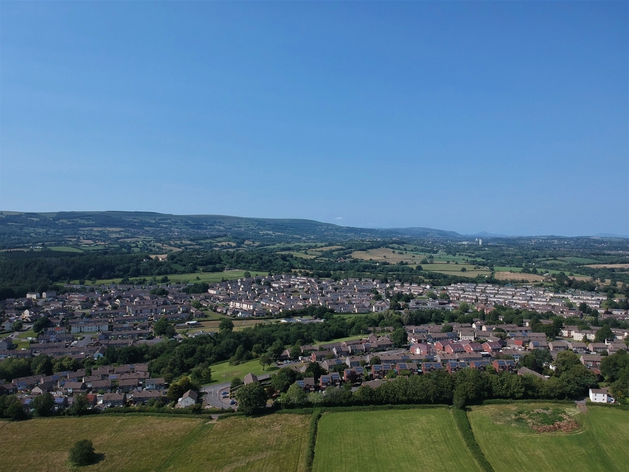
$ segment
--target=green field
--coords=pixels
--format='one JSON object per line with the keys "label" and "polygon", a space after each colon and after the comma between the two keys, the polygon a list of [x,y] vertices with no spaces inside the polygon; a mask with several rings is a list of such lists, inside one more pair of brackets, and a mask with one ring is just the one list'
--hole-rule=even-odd
{"label": "green field", "polygon": [[319,423],[313,471],[318,472],[349,471],[422,471],[481,471],[472,455],[464,445],[463,438],[456,426],[449,410],[444,408],[431,409],[400,410],[384,411],[364,411],[341,413],[325,413]]}
{"label": "green field", "polygon": [[[189,336],[202,331],[206,333],[211,332],[216,332],[222,319],[231,318],[228,316],[222,316],[217,314],[216,319],[210,320],[200,321],[199,324],[187,328],[176,330],[181,333],[185,333]],[[268,320],[251,318],[241,319],[232,319],[234,326],[234,331],[239,331],[249,327],[252,327],[258,324],[265,324],[274,321]]]}
{"label": "green field", "polygon": [[177,451],[159,471],[250,471],[295,472],[304,471],[307,445],[307,435],[310,415],[271,415],[259,418],[232,418],[220,421],[211,429],[202,430],[195,438]]}
{"label": "green field", "polygon": [[219,383],[228,382],[237,377],[241,379],[248,373],[252,373],[257,376],[265,374],[270,374],[280,369],[276,365],[269,366],[268,365],[264,371],[258,359],[253,359],[253,360],[237,365],[230,365],[229,362],[223,362],[211,365],[212,376],[212,380]]}
{"label": "green field", "polygon": [[[497,472],[504,471],[529,471],[533,470],[564,471],[629,471],[629,411],[590,406],[587,413],[579,413],[575,407],[554,404],[513,404],[474,407],[469,415],[470,421],[477,441],[486,457]],[[533,412],[543,409],[561,409],[576,420],[580,427],[570,432],[536,432],[527,425],[517,420],[518,411]]]}
{"label": "green field", "polygon": [[83,253],[83,250],[74,247],[68,246],[51,246],[46,249],[52,250],[50,251],[64,252],[79,253]]}
{"label": "green field", "polygon": [[87,471],[246,471],[302,471],[305,465],[306,441],[309,419],[309,415],[275,415],[259,418],[232,418],[213,424],[204,419],[137,416],[98,416],[94,417],[38,419],[22,422],[0,422],[0,447],[3,471],[68,471],[67,460],[69,448],[79,439],[89,439],[93,441],[96,452],[105,456],[94,466],[80,468]]}
{"label": "green field", "polygon": [[571,263],[582,264],[594,264],[599,262],[600,261],[594,259],[581,257],[562,257],[561,260]]}
{"label": "green field", "polygon": [[70,447],[79,439],[92,439],[97,453],[104,454],[104,460],[93,466],[85,468],[85,470],[103,471],[154,471],[173,454],[177,452],[189,435],[205,423],[197,419],[181,418],[134,417],[94,416],[96,417],[40,419],[22,422],[0,422],[0,448],[2,459],[2,469],[16,472],[23,471],[47,471],[54,472],[67,470],[67,458]]}

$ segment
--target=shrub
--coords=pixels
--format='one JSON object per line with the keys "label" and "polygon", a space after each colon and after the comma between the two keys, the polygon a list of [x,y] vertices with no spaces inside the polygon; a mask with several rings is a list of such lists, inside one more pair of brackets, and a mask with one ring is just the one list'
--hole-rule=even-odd
{"label": "shrub", "polygon": [[91,464],[95,462],[97,457],[91,440],[84,439],[76,442],[73,446],[70,451],[69,460],[73,465],[78,466],[83,466]]}

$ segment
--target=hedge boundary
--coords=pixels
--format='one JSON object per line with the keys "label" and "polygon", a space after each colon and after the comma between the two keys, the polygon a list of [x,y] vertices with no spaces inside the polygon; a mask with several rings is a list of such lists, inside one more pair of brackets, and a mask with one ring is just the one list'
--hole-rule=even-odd
{"label": "hedge boundary", "polygon": [[495,472],[492,466],[484,455],[480,447],[476,441],[469,419],[465,410],[452,408],[451,410],[456,424],[463,437],[464,441],[478,464],[484,472]]}
{"label": "hedge boundary", "polygon": [[319,409],[315,409],[312,414],[311,421],[310,421],[307,446],[306,467],[306,472],[311,472],[313,467],[315,452],[316,442],[318,430],[318,423],[322,415],[322,411]]}

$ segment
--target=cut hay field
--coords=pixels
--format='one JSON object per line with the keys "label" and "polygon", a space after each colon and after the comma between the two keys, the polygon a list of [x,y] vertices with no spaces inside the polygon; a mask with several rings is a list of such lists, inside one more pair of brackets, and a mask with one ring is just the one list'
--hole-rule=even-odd
{"label": "cut hay field", "polygon": [[504,271],[500,271],[495,273],[494,277],[499,280],[515,281],[516,280],[524,280],[529,282],[533,282],[544,281],[545,277],[541,275],[535,274],[528,274],[517,272],[513,273]]}
{"label": "cut hay field", "polygon": [[419,264],[420,261],[424,256],[420,254],[415,254],[407,252],[403,253],[397,250],[395,251],[389,248],[380,248],[376,249],[372,249],[365,251],[356,251],[352,253],[352,258],[362,260],[385,261],[394,264],[400,262],[405,262],[411,265]]}
{"label": "cut hay field", "polygon": [[310,416],[306,415],[271,415],[258,418],[230,418],[216,423],[212,429],[201,430],[194,440],[182,447],[158,471],[241,471],[298,472],[305,471],[305,463],[307,447],[307,435]]}
{"label": "cut hay field", "polygon": [[[475,437],[485,456],[497,472],[504,471],[512,472],[537,470],[560,471],[628,471],[629,455],[629,411],[590,406],[587,413],[579,413],[575,407],[556,404],[512,404],[473,407],[469,417]],[[535,414],[535,410],[540,411],[562,410],[578,423],[578,428],[568,432],[537,432],[521,420],[523,411],[527,415]]]}
{"label": "cut hay field", "polygon": [[[477,266],[469,264],[439,263],[435,263],[431,264],[422,264],[422,269],[426,271],[439,273],[447,275],[465,277],[475,277],[479,275],[485,276],[489,276],[491,272],[489,270],[482,268],[477,268]],[[461,272],[461,268],[465,268],[466,272]]]}
{"label": "cut hay field", "polygon": [[467,448],[449,410],[444,408],[428,409],[377,411],[359,411],[343,413],[325,413],[319,421],[313,472],[356,471],[377,471],[388,470],[397,472],[422,470],[435,472],[442,471],[481,471]]}
{"label": "cut hay field", "polygon": [[618,269],[622,270],[625,269],[629,269],[629,264],[590,264],[586,266],[592,268],[601,268]]}
{"label": "cut hay field", "polygon": [[2,469],[14,472],[29,471],[48,471],[55,472],[69,470],[67,463],[68,451],[77,439],[89,439],[93,441],[96,452],[104,455],[103,459],[95,465],[80,468],[86,471],[251,471],[305,471],[306,438],[310,416],[306,415],[273,415],[260,418],[232,418],[213,424],[204,419],[137,416],[96,416],[92,417],[39,419],[16,423],[0,422],[0,448],[2,459]]}
{"label": "cut hay field", "polygon": [[173,454],[179,449],[184,441],[199,428],[203,428],[204,422],[196,419],[178,418],[93,416],[95,417],[38,419],[22,422],[0,422],[0,447],[3,469],[15,472],[24,471],[47,471],[54,472],[67,470],[68,449],[79,439],[89,439],[93,441],[97,453],[104,454],[104,460],[93,466],[88,467],[84,470],[103,471],[121,471],[125,470],[150,471],[156,470]]}

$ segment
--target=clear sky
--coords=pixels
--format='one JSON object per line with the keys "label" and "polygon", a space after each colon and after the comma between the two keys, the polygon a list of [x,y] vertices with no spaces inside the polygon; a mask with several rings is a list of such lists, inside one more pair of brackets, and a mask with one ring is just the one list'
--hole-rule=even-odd
{"label": "clear sky", "polygon": [[628,3],[624,1],[308,2],[32,2],[3,0],[0,5],[0,210],[29,211],[92,210],[137,210],[181,214],[217,214],[260,217],[306,218],[358,227],[430,227],[468,233],[484,231],[513,235],[558,235],[629,234],[629,192]]}

